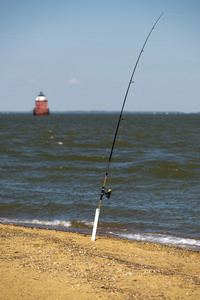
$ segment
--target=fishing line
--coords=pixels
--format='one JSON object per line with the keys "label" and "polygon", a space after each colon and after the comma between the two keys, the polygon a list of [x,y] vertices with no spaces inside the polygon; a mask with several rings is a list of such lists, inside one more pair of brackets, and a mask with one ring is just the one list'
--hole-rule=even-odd
{"label": "fishing line", "polygon": [[162,13],[153,26],[148,35],[143,45],[138,57],[132,73],[130,79],[125,95],[121,110],[118,121],[114,137],[111,149],[110,154],[108,161],[106,172],[104,179],[98,207],[96,210],[95,216],[93,229],[92,234],[92,241],[95,241],[97,226],[99,217],[100,209],[103,197],[104,196],[106,196],[108,198],[110,198],[112,190],[110,189],[109,188],[106,192],[105,189],[105,187],[109,171],[110,165],[117,136],[119,128],[122,118],[124,108],[125,104],[129,91],[131,84],[133,84],[133,77],[135,73],[137,66],[141,56],[144,51],[145,46],[150,36],[156,25],[157,24],[164,13]]}
{"label": "fishing line", "polygon": [[[121,143],[121,139],[122,133],[124,126],[124,122],[121,122],[119,128],[118,135],[118,139],[116,141],[115,151],[113,155],[112,162],[113,162],[110,168],[109,172],[110,176],[109,177],[107,186],[110,187],[112,186],[113,178],[113,172],[116,166],[115,164],[117,160],[117,155],[119,151],[119,147]],[[123,117],[122,121],[123,121],[126,119]]]}

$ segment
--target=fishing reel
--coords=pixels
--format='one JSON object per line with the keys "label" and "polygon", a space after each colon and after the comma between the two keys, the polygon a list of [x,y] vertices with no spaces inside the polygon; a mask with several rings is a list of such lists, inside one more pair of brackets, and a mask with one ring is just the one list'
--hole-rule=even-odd
{"label": "fishing reel", "polygon": [[104,190],[104,186],[102,189],[100,200],[101,198],[101,201],[104,195],[109,199],[111,195],[112,189],[108,189],[107,191]]}
{"label": "fishing reel", "polygon": [[108,189],[107,192],[104,192],[105,196],[109,199],[111,195],[112,189]]}

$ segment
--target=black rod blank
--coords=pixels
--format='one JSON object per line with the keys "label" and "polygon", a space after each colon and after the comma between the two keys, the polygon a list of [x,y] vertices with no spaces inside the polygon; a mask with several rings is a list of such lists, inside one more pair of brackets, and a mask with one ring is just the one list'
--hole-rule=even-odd
{"label": "black rod blank", "polygon": [[130,87],[133,82],[133,77],[135,73],[137,66],[141,56],[144,51],[145,46],[150,36],[156,25],[157,24],[164,13],[162,13],[153,26],[148,35],[144,43],[140,52],[137,60],[135,65],[129,82],[124,99],[119,117],[115,133],[113,141],[109,158],[103,184],[102,189],[102,191],[100,196],[99,207],[98,207],[100,210],[102,199],[105,193],[105,187],[108,175],[110,165],[112,157],[113,151],[114,149],[120,123],[122,119],[123,112],[125,104],[129,91]]}

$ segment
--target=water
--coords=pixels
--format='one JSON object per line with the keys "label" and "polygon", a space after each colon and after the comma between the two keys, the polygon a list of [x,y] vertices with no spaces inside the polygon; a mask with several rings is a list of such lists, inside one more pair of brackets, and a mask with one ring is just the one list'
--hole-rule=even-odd
{"label": "water", "polygon": [[[54,228],[62,230],[73,230],[91,233],[95,211],[98,206],[101,191],[114,134],[119,114],[53,114],[47,117],[35,116],[28,114],[12,114],[6,115],[0,114],[0,222]],[[136,240],[172,245],[200,250],[200,189],[199,185],[200,169],[200,137],[199,132],[200,114],[125,114],[114,151],[106,187],[112,189],[111,199],[103,198],[98,227],[98,233]]]}

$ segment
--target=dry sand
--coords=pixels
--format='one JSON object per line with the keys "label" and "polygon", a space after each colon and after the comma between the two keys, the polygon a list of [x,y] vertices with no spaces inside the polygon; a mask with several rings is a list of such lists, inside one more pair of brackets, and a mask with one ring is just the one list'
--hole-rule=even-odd
{"label": "dry sand", "polygon": [[0,253],[0,300],[11,299],[55,299],[90,299],[182,299],[200,299],[200,252],[184,249],[153,244],[116,239],[98,236],[96,242],[91,242],[91,236],[82,234],[16,226],[0,224]]}

